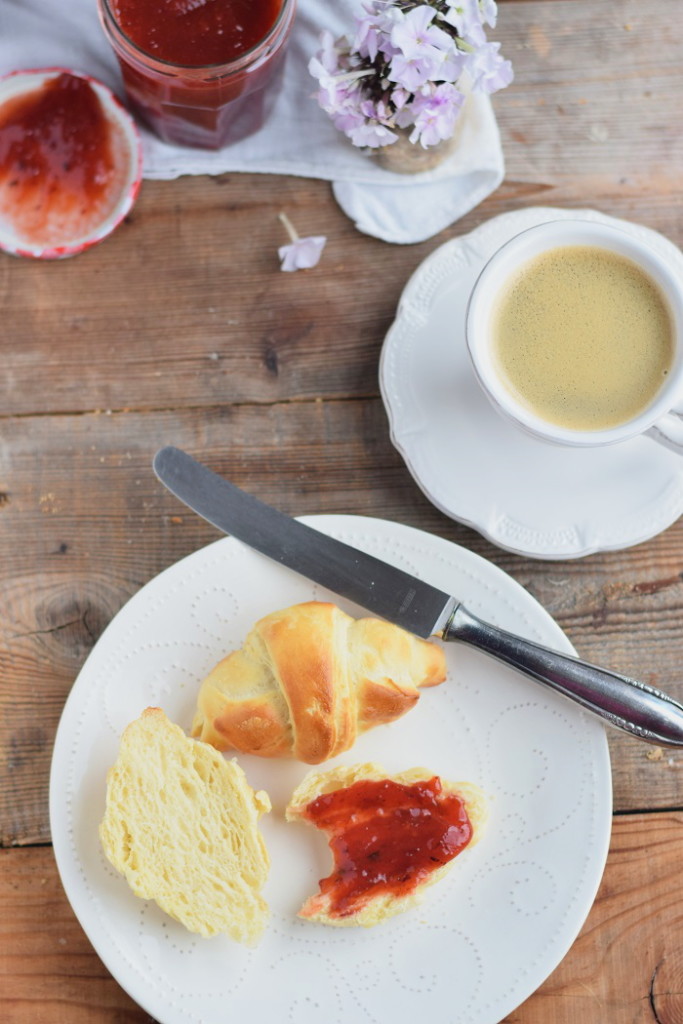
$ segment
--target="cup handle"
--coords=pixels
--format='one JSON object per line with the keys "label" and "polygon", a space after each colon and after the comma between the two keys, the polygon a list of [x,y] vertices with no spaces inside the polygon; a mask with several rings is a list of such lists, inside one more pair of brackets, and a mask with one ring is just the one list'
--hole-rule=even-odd
{"label": "cup handle", "polygon": [[644,434],[673,451],[683,455],[683,403],[658,419]]}

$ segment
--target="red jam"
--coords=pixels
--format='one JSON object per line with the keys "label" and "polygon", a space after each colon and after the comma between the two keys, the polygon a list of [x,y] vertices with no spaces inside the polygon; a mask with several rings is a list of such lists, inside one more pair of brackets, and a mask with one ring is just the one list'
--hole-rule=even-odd
{"label": "red jam", "polygon": [[345,917],[356,912],[372,897],[383,894],[399,897],[409,894],[432,872],[450,861],[468,845],[472,836],[472,829],[463,800],[455,794],[444,793],[439,777],[406,786],[390,780],[362,780],[349,787],[320,796],[306,806],[304,818],[329,833],[329,845],[334,857],[333,873],[320,882],[321,893],[329,898],[331,916]]}
{"label": "red jam", "polygon": [[259,131],[272,112],[282,74],[286,46],[294,16],[295,0],[99,0],[101,21],[119,61],[128,99],[135,112],[166,142],[215,150]]}
{"label": "red jam", "polygon": [[234,60],[259,43],[272,29],[282,5],[282,0],[143,0],[112,0],[113,13],[121,29],[141,50],[164,61],[179,65],[200,67],[215,64],[224,64]]}
{"label": "red jam", "polygon": [[90,233],[109,215],[119,195],[120,181],[112,138],[113,128],[94,89],[84,78],[62,73],[30,92],[6,101],[0,108],[0,216],[26,243],[47,246],[67,243]]}

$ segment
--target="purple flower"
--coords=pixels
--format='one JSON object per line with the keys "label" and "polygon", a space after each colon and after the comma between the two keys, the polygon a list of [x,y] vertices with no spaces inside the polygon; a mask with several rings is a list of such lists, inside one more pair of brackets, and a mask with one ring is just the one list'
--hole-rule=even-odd
{"label": "purple flower", "polygon": [[411,93],[404,88],[397,86],[391,91],[391,101],[396,111],[400,111],[409,101],[411,97]]}
{"label": "purple flower", "polygon": [[281,270],[291,272],[301,269],[310,269],[317,265],[327,240],[325,236],[311,236],[304,238],[300,238],[296,242],[279,247],[278,254],[281,260]]}
{"label": "purple flower", "polygon": [[324,70],[330,73],[335,73],[339,67],[339,59],[343,49],[343,41],[336,41],[329,31],[324,31],[321,35],[321,48],[318,54],[318,58]]}
{"label": "purple flower", "polygon": [[365,123],[365,118],[362,112],[349,104],[345,109],[338,111],[331,111],[330,115],[336,128],[351,137],[353,133]]}
{"label": "purple flower", "polygon": [[364,117],[372,121],[376,121],[384,125],[392,123],[393,119],[393,113],[387,102],[383,98],[376,101],[368,100],[363,101],[360,106],[360,110]]}
{"label": "purple flower", "polygon": [[431,92],[416,95],[411,106],[415,126],[409,140],[414,143],[419,142],[425,148],[451,137],[465,97],[452,83],[445,83],[438,86]]}
{"label": "purple flower", "polygon": [[478,0],[446,0],[449,6],[449,10],[444,16],[445,21],[454,27],[458,35],[470,47],[478,47],[485,43],[486,37],[482,25],[481,12],[479,7]]}
{"label": "purple flower", "polygon": [[441,52],[441,59],[436,71],[435,79],[437,80],[454,83],[458,81],[467,65],[468,56],[457,48],[453,42],[450,49]]}
{"label": "purple flower", "polygon": [[301,269],[309,269],[317,265],[327,240],[325,236],[312,236],[300,238],[288,217],[285,213],[281,212],[278,217],[284,225],[292,242],[278,248],[278,255],[281,261],[281,270],[291,272]]}
{"label": "purple flower", "polygon": [[363,0],[363,14],[355,18],[353,37],[335,40],[329,32],[322,35],[320,52],[309,62],[309,71],[318,81],[317,101],[338,129],[346,134],[355,146],[374,149],[397,141],[395,129],[411,129],[410,140],[428,148],[453,134],[464,98],[460,80],[466,75],[473,90],[490,93],[508,85],[512,79],[512,66],[499,54],[500,44],[487,42],[484,25],[496,26],[497,7],[495,0],[425,0],[407,9],[396,0]]}
{"label": "purple flower", "polygon": [[491,27],[495,27],[497,20],[497,5],[495,0],[480,0],[480,5],[483,21]]}
{"label": "purple flower", "polygon": [[445,32],[432,24],[436,11],[427,4],[414,8],[404,15],[401,20],[396,22],[391,33],[391,41],[405,57],[417,59],[438,59],[438,51],[451,49],[453,43],[451,37]]}
{"label": "purple flower", "polygon": [[371,61],[375,60],[379,49],[381,38],[381,29],[375,18],[370,16],[358,20],[357,25],[356,32],[352,46],[352,49],[364,57],[368,57]]}
{"label": "purple flower", "polygon": [[392,40],[392,33],[395,26],[400,23],[404,17],[403,12],[391,4],[378,0],[375,6],[375,12],[378,18],[378,23],[380,32],[379,43],[379,50],[388,60],[398,52],[398,49]]}
{"label": "purple flower", "polygon": [[337,92],[338,86],[337,81],[334,75],[328,72],[321,61],[317,57],[310,59],[308,67],[309,73],[318,80],[320,86],[317,96],[320,105],[327,111],[335,102],[334,98]]}
{"label": "purple flower", "polygon": [[349,72],[342,68],[337,74],[328,72],[319,58],[314,56],[309,63],[309,72],[318,79],[320,86],[317,95],[319,105],[331,118],[338,129],[346,133],[362,124],[365,116],[360,108],[364,96],[359,85],[359,72]]}
{"label": "purple flower", "polygon": [[492,93],[509,85],[513,78],[513,72],[511,62],[503,59],[499,52],[500,48],[500,43],[487,43],[475,54],[471,55],[468,64],[468,69],[472,77],[473,87],[487,93]]}
{"label": "purple flower", "polygon": [[411,10],[393,25],[391,33],[391,41],[398,51],[392,58],[388,78],[411,92],[415,92],[428,81],[439,77],[439,72],[454,49],[453,39],[447,33],[432,23],[436,12],[434,8],[424,4]]}
{"label": "purple flower", "polygon": [[392,59],[390,69],[387,76],[389,80],[411,92],[415,92],[423,85],[431,79],[435,72],[438,63],[431,57],[419,58],[408,58],[399,53]]}
{"label": "purple flower", "polygon": [[397,141],[398,136],[387,127],[377,122],[367,122],[350,132],[349,136],[354,145],[361,147],[377,148],[381,146],[392,144]]}

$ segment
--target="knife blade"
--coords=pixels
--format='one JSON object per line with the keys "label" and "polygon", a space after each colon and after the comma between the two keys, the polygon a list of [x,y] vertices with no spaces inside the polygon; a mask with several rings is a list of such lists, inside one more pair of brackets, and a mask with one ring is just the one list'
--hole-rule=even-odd
{"label": "knife blade", "polygon": [[641,682],[550,649],[506,631],[475,616],[457,598],[389,564],[290,517],[245,492],[179,449],[169,445],[157,451],[152,464],[158,479],[185,504],[222,531],[231,534],[259,552],[420,637],[436,636],[445,641],[459,641],[474,647],[573,700],[613,726],[646,741],[674,747],[683,746],[683,706],[667,694]]}
{"label": "knife blade", "polygon": [[251,547],[378,615],[425,639],[439,631],[450,617],[455,602],[451,596],[372,556],[332,538],[270,507],[214,473],[177,448],[165,447],[156,454],[153,465],[158,478],[182,501],[215,526],[245,542]]}

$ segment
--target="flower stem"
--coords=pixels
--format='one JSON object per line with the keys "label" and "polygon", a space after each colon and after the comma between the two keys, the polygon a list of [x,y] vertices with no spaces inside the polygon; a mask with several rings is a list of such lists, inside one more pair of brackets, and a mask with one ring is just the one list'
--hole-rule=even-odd
{"label": "flower stem", "polygon": [[286,213],[281,211],[278,215],[279,220],[281,221],[287,231],[292,244],[299,240],[299,236],[297,232]]}

